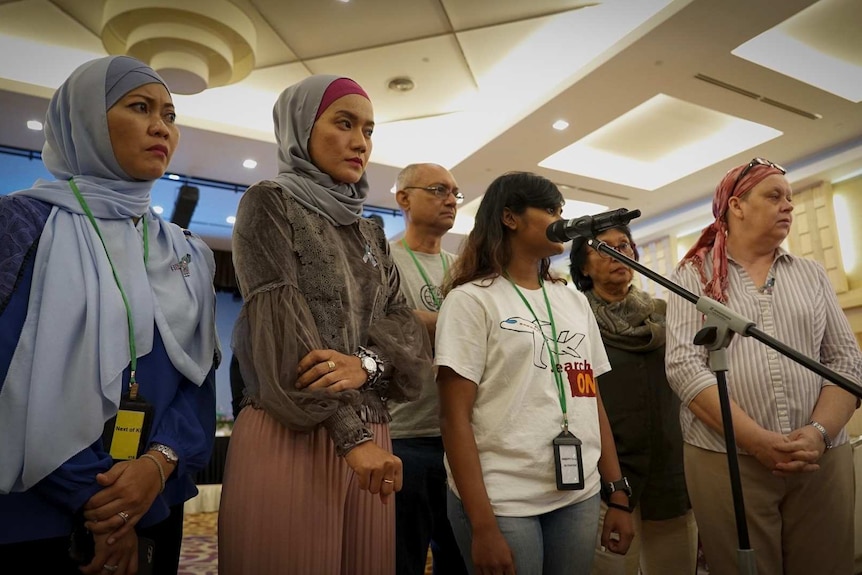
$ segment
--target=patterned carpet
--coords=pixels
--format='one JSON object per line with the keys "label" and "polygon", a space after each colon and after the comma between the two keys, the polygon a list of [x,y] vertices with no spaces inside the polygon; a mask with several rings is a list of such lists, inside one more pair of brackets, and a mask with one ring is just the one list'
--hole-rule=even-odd
{"label": "patterned carpet", "polygon": [[[184,519],[184,536],[182,545],[178,575],[217,575],[218,566],[217,547],[217,512],[187,514]],[[700,549],[699,551],[698,564],[698,575],[707,575],[708,571]],[[424,575],[432,575],[432,570],[430,552]]]}
{"label": "patterned carpet", "polygon": [[[217,512],[203,513],[186,514],[184,520],[184,534],[179,566],[178,575],[217,575],[218,566],[217,547]],[[432,574],[430,555],[426,569],[426,575]]]}
{"label": "patterned carpet", "polygon": [[178,575],[217,575],[217,512],[209,513],[186,514],[184,520],[184,534]]}

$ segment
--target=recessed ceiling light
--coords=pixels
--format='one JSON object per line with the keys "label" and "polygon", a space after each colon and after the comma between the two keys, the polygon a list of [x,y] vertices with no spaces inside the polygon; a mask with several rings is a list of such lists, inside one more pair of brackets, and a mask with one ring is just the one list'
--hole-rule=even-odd
{"label": "recessed ceiling light", "polygon": [[252,169],[256,167],[257,166],[257,162],[255,160],[251,159],[247,159],[245,160],[244,160],[242,166],[248,169]]}
{"label": "recessed ceiling light", "polygon": [[388,83],[388,88],[393,91],[400,92],[406,92],[410,91],[414,89],[415,85],[414,81],[411,78],[404,76],[391,79]]}
{"label": "recessed ceiling light", "polygon": [[235,223],[236,219],[236,217],[234,216],[229,216],[225,219],[227,223],[232,225]]}
{"label": "recessed ceiling light", "polygon": [[179,176],[175,174],[169,174],[168,177],[171,180],[180,180],[180,176]]}
{"label": "recessed ceiling light", "polygon": [[570,125],[567,121],[560,119],[556,121],[552,124],[553,128],[560,131],[564,130]]}
{"label": "recessed ceiling light", "polygon": [[155,204],[152,208],[155,213],[158,214],[162,214],[164,210],[162,206],[156,205]]}
{"label": "recessed ceiling light", "polygon": [[39,131],[43,129],[43,123],[37,120],[29,120],[26,125],[30,129],[35,131]]}

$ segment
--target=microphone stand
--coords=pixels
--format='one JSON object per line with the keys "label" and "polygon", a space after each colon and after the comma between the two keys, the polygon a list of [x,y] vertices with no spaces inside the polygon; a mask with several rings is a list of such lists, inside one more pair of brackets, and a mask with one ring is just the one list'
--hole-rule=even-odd
{"label": "microphone stand", "polygon": [[739,572],[744,575],[756,575],[756,567],[754,551],[750,546],[739,467],[738,456],[726,379],[728,368],[726,349],[735,333],[754,338],[859,398],[862,398],[862,387],[758,329],[754,322],[738,314],[726,306],[708,297],[698,296],[619,252],[600,240],[589,238],[586,243],[591,247],[629,266],[683,298],[696,305],[697,309],[706,315],[706,323],[695,335],[694,343],[709,349],[709,368],[716,374],[728,463],[738,540],[738,554]]}

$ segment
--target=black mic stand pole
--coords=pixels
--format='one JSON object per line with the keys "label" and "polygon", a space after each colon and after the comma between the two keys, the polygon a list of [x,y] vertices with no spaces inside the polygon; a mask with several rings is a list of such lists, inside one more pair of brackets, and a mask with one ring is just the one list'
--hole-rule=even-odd
{"label": "black mic stand pole", "polygon": [[731,409],[726,379],[728,369],[726,349],[735,333],[746,337],[751,336],[785,356],[862,399],[862,387],[756,328],[756,324],[713,299],[696,295],[612,248],[600,240],[590,238],[586,242],[590,247],[623,263],[692,303],[707,317],[704,327],[695,334],[694,343],[709,350],[709,365],[717,380],[724,435],[725,440],[739,546],[738,551],[739,573],[745,575],[757,575],[754,551],[750,546],[745,513],[737,450],[733,426]]}

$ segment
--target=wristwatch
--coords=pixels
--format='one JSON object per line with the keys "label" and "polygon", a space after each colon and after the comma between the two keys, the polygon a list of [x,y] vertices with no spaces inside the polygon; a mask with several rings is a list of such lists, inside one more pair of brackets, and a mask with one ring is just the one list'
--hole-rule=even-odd
{"label": "wristwatch", "polygon": [[378,355],[373,352],[365,348],[360,346],[354,354],[360,359],[362,369],[367,373],[367,379],[363,387],[371,387],[379,380],[382,375],[383,370],[383,366]]}
{"label": "wristwatch", "polygon": [[178,464],[178,456],[174,450],[170,447],[166,445],[158,443],[152,443],[148,446],[148,450],[156,451],[162,454],[168,462],[174,465]]}
{"label": "wristwatch", "polygon": [[624,475],[621,479],[611,482],[603,482],[602,489],[605,498],[609,498],[611,494],[617,491],[623,491],[628,497],[632,497],[632,490],[628,480]]}

